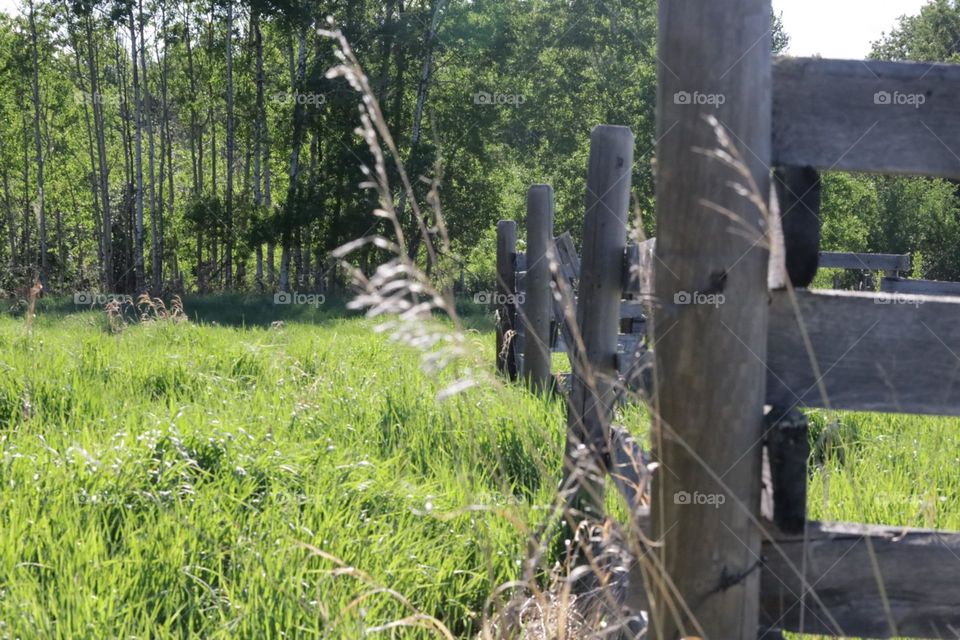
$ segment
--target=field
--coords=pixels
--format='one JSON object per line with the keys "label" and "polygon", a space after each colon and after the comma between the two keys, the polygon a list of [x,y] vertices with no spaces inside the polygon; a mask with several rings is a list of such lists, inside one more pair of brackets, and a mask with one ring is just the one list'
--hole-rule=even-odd
{"label": "field", "polygon": [[[456,638],[476,634],[486,599],[497,586],[518,577],[529,530],[548,520],[560,469],[564,416],[562,402],[539,400],[519,388],[486,383],[439,402],[434,396],[457,372],[433,379],[419,371],[419,354],[372,331],[373,323],[332,304],[320,308],[274,306],[267,300],[237,296],[185,301],[190,322],[156,321],[111,331],[102,310],[79,312],[62,301],[43,304],[30,332],[20,314],[0,318],[0,638],[81,637],[362,637],[428,637],[429,631],[388,626],[417,611],[440,620]],[[811,517],[960,530],[960,430],[955,419],[814,413],[815,463],[810,490]],[[465,364],[489,371],[494,358],[490,320],[476,315],[466,318],[472,353]],[[642,410],[633,407],[621,419],[638,431],[645,428]]]}

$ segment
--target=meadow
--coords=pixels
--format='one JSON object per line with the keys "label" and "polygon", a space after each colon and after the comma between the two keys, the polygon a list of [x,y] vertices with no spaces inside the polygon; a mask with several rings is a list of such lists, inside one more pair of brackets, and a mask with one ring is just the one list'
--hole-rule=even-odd
{"label": "meadow", "polygon": [[[0,317],[0,638],[99,637],[389,637],[437,637],[439,632],[397,624],[430,626],[434,617],[456,638],[476,635],[487,599],[498,586],[519,577],[530,531],[551,520],[563,444],[564,404],[483,378],[482,384],[440,401],[435,395],[459,374],[456,367],[435,378],[420,371],[420,354],[373,331],[374,323],[331,303],[319,307],[275,306],[266,297],[237,296],[184,300],[189,322],[164,320],[111,328],[103,309],[79,310],[67,301],[44,300],[29,331],[21,312]],[[953,419],[812,412],[814,453],[810,485],[810,517],[960,530],[960,424]],[[476,308],[465,320],[470,356],[459,367],[492,370],[493,341],[491,321]],[[647,429],[643,409],[629,406],[618,419],[640,433]]]}

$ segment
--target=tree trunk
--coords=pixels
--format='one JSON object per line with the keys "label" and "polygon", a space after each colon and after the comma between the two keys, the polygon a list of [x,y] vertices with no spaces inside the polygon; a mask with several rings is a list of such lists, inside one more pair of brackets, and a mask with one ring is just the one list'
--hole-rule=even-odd
{"label": "tree trunk", "polygon": [[261,180],[261,169],[263,118],[265,113],[264,98],[264,82],[263,65],[262,34],[260,28],[259,13],[255,6],[251,10],[251,30],[254,43],[256,64],[255,69],[255,115],[253,125],[253,141],[254,145],[253,162],[253,198],[254,206],[258,208],[262,203]]}
{"label": "tree trunk", "polygon": [[159,292],[162,273],[161,260],[159,249],[158,215],[163,215],[158,212],[156,197],[155,148],[155,141],[153,125],[154,100],[149,88],[149,80],[146,62],[146,45],[144,34],[143,0],[139,0],[138,9],[138,20],[139,24],[141,80],[142,84],[141,118],[145,121],[148,143],[148,169],[150,185],[149,192],[149,198],[151,229],[151,281],[153,290]]}
{"label": "tree trunk", "polygon": [[[163,164],[163,149],[166,149],[166,174],[168,185],[166,211],[172,216],[174,212],[175,197],[174,182],[173,146],[174,142],[170,127],[170,107],[168,90],[169,82],[168,48],[169,46],[167,17],[165,4],[161,2],[161,28],[164,45],[164,54],[161,63],[161,96],[162,102],[161,147],[161,160]],[[163,209],[164,204],[162,194],[159,201],[160,213],[158,217],[158,249],[161,260],[158,280],[162,285],[163,277],[163,258],[166,254],[165,245],[165,235]],[[164,177],[161,171],[160,183],[162,191]],[[172,256],[171,262],[175,265],[175,256]],[[171,270],[176,270],[174,265]]]}
{"label": "tree trunk", "polygon": [[235,134],[234,127],[233,65],[232,36],[234,13],[232,0],[227,0],[226,45],[226,177],[226,207],[224,259],[225,286],[228,291],[233,287],[233,205]]}
{"label": "tree trunk", "polygon": [[134,96],[136,157],[134,167],[136,184],[135,203],[134,256],[135,285],[136,293],[142,293],[145,285],[144,246],[144,213],[143,190],[142,145],[143,110],[137,61],[137,35],[132,4],[128,12],[129,30],[131,45],[132,79]]}
{"label": "tree trunk", "polygon": [[16,225],[10,193],[10,186],[9,167],[3,162],[2,175],[4,194],[4,201],[6,217],[8,249],[9,251],[9,266],[12,270],[16,263],[17,248],[16,239]]}
{"label": "tree trunk", "polygon": [[[90,168],[89,180],[94,226],[98,242],[98,255],[102,266],[103,252],[103,245],[102,222],[100,207],[98,173],[94,148],[94,135],[90,112],[90,103],[99,101],[98,95],[89,90],[84,81],[79,43],[75,27],[72,23],[68,25],[68,33],[74,53],[74,61],[77,80],[84,97],[82,103],[86,137],[88,161]],[[92,57],[92,54],[88,53],[88,57]]]}
{"label": "tree trunk", "polygon": [[275,243],[271,241],[267,243],[267,282],[271,290],[275,287],[277,282],[275,270]]}
{"label": "tree trunk", "polygon": [[44,157],[41,139],[40,121],[41,109],[39,87],[39,70],[37,37],[34,2],[30,0],[29,5],[29,22],[31,34],[31,45],[33,76],[32,87],[34,113],[34,140],[36,153],[39,224],[40,242],[40,281],[45,291],[48,287],[48,270],[47,239],[44,182]]}
{"label": "tree trunk", "polygon": [[112,292],[114,287],[113,274],[112,221],[109,193],[109,168],[107,164],[104,124],[99,85],[99,75],[96,59],[96,50],[93,37],[92,18],[89,14],[85,19],[85,26],[87,45],[87,63],[90,85],[96,140],[102,214],[103,221],[102,226],[101,284],[106,292]]}
{"label": "tree trunk", "polygon": [[[293,234],[293,211],[297,204],[299,190],[300,152],[304,131],[304,106],[297,100],[294,104],[293,123],[293,132],[289,171],[289,182],[282,235],[282,249],[279,287],[281,291],[289,291],[289,270],[291,258]],[[294,94],[301,87],[305,72],[306,52],[306,40],[305,33],[302,28],[298,35],[298,51],[296,69],[291,69],[292,75],[291,84]]]}
{"label": "tree trunk", "polygon": [[[193,51],[191,43],[192,37],[190,33],[189,8],[185,12],[185,41],[187,56],[187,61],[190,89],[190,131],[189,142],[191,157],[193,193],[194,198],[199,198],[203,191],[202,131],[199,122],[196,108],[197,94],[197,86],[193,60]],[[200,142],[199,159],[198,155],[197,142]]]}
{"label": "tree trunk", "polygon": [[263,263],[264,259],[263,252],[263,245],[259,243],[255,245],[256,263],[256,284],[258,291],[262,292],[264,290],[263,269]]}
{"label": "tree trunk", "polygon": [[[421,136],[423,111],[432,71],[432,54],[439,22],[446,0],[434,0],[431,23],[426,40],[424,58],[418,84],[409,156],[413,157]],[[409,231],[407,235],[409,240],[408,257],[414,259],[417,253],[420,241],[427,241],[422,236],[419,222],[413,214],[408,226]],[[398,220],[403,221],[407,195],[406,189],[402,189],[398,198],[397,213]]]}
{"label": "tree trunk", "polygon": [[23,137],[22,175],[23,189],[22,199],[23,215],[23,226],[21,244],[21,265],[24,269],[33,262],[31,244],[31,223],[33,215],[31,179],[29,155],[32,142],[30,125],[28,121],[28,113],[25,108],[21,113],[21,122]]}

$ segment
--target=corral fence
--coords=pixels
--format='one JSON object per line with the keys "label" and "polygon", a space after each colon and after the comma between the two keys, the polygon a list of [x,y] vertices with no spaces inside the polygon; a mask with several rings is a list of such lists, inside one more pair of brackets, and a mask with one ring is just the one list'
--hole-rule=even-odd
{"label": "corral fence", "polygon": [[[697,636],[725,640],[775,636],[778,630],[849,637],[960,638],[960,534],[914,528],[809,521],[806,517],[808,441],[804,408],[960,416],[960,298],[949,297],[960,285],[906,279],[904,256],[821,254],[820,266],[884,270],[881,292],[810,290],[792,286],[786,277],[793,249],[819,243],[818,200],[803,201],[812,214],[807,222],[784,224],[780,239],[771,231],[808,192],[820,169],[960,178],[960,114],[960,65],[785,58],[773,61],[768,46],[757,45],[769,36],[770,0],[733,0],[723,3],[665,0],[659,4],[656,241],[628,244],[627,222],[634,141],[628,128],[602,125],[592,131],[580,257],[564,234],[554,237],[552,190],[538,185],[528,192],[527,255],[516,254],[516,224],[506,220],[498,225],[498,369],[542,389],[551,385],[550,352],[565,345],[570,361],[566,474],[569,479],[585,452],[599,469],[623,478],[614,447],[626,435],[611,426],[615,404],[636,363],[653,372],[640,386],[648,391],[655,463],[650,508],[631,502],[633,521],[656,543],[645,548],[664,578],[646,585],[631,579],[623,607],[649,611],[652,638]],[[586,502],[601,513],[603,483],[584,475]],[[676,95],[696,90],[726,96],[721,105],[676,100]],[[923,105],[900,105],[875,98],[894,91],[927,96]],[[764,206],[774,175],[797,197],[775,196]],[[722,502],[680,499],[692,495],[723,496]]]}

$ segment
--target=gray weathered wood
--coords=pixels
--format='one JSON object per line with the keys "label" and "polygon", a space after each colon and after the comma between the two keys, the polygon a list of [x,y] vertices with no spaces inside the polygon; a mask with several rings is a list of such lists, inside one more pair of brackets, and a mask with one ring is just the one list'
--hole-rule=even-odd
{"label": "gray weathered wood", "polygon": [[[771,543],[764,543],[762,585],[762,622],[791,631],[851,637],[887,638],[891,637],[956,638],[960,635],[960,534],[925,530],[852,524],[810,522],[805,539],[802,533],[794,535],[776,534],[776,549]],[[867,542],[872,545],[890,612],[888,616]],[[800,567],[806,567],[805,581],[796,573]],[[816,598],[804,589],[812,585]]]}
{"label": "gray weathered wood", "polygon": [[881,254],[838,252],[819,252],[819,267],[824,268],[835,268],[859,270],[884,271],[895,271],[902,272],[909,271],[911,267],[911,256],[907,254]]}
{"label": "gray weathered wood", "polygon": [[527,270],[527,260],[525,252],[520,252],[515,254],[515,270],[519,272]]}
{"label": "gray weathered wood", "polygon": [[508,376],[512,380],[516,378],[515,349],[508,340],[515,327],[516,315],[515,307],[512,303],[515,289],[516,222],[508,220],[500,220],[497,226],[497,249],[496,260],[497,280],[495,284],[497,299],[496,355],[497,371]]}
{"label": "gray weathered wood", "polygon": [[822,170],[839,170],[921,175],[960,178],[960,65],[906,62],[835,60],[803,58],[784,58],[777,61],[773,72],[774,163],[778,165],[812,166]]}
{"label": "gray weathered wood", "polygon": [[891,293],[916,294],[936,296],[960,296],[960,282],[939,281],[916,279],[882,278],[880,285],[881,292]]}
{"label": "gray weathered wood", "polygon": [[787,277],[794,287],[807,287],[813,280],[817,271],[821,232],[821,181],[819,173],[810,167],[797,167],[787,166],[777,168],[774,172],[774,182],[779,220],[778,238],[782,238],[784,263]]}
{"label": "gray weathered wood", "polygon": [[[602,125],[593,128],[587,176],[586,212],[583,229],[583,241],[577,309],[577,324],[584,350],[573,347],[571,361],[573,380],[568,402],[568,423],[565,472],[575,474],[577,489],[573,502],[594,518],[603,515],[603,477],[596,472],[603,470],[608,456],[608,431],[615,400],[617,342],[622,281],[622,264],[626,239],[626,224],[629,205],[634,138],[628,127]],[[584,447],[596,470],[585,469],[582,463]]]}
{"label": "gray weathered wood", "polygon": [[[664,546],[659,550],[665,571],[692,612],[678,624],[667,606],[653,607],[654,637],[669,640],[682,634],[727,639],[757,636],[759,572],[754,571],[762,542],[748,511],[759,513],[767,314],[767,251],[757,239],[763,236],[761,212],[729,184],[744,179],[721,161],[696,149],[717,149],[722,144],[707,118],[714,116],[743,159],[763,199],[770,193],[771,139],[771,51],[769,46],[770,0],[703,2],[699,0],[663,0],[659,3],[656,202],[657,220],[654,321],[657,389],[654,401],[654,454],[665,470],[655,475],[653,495],[654,531]],[[674,305],[676,293],[723,293],[725,304]],[[723,504],[686,504],[674,498],[681,492],[725,497]],[[722,207],[738,220],[735,224],[713,207]],[[664,604],[668,595],[653,593],[654,602]],[[717,483],[715,474],[723,474],[723,486]]]}
{"label": "gray weathered wood", "polygon": [[579,278],[580,266],[580,260],[569,232],[565,232],[555,238],[555,246],[563,274],[571,281]]}
{"label": "gray weathered wood", "polygon": [[802,531],[806,521],[807,487],[808,480],[807,463],[810,453],[808,434],[808,424],[806,416],[796,408],[778,407],[774,406],[765,416],[768,427],[765,439],[765,445],[768,456],[773,505],[773,521],[781,530],[791,533]]}
{"label": "gray weathered wood", "polygon": [[[834,636],[880,638],[901,637],[956,639],[960,628],[960,533],[910,528],[845,523],[807,522],[806,533],[788,534],[777,530],[772,523],[765,521],[769,536],[762,545],[760,625],[798,632]],[[643,531],[650,532],[649,509],[637,506],[633,510],[636,525]],[[883,582],[884,592],[890,615],[886,611],[868,546],[872,546]],[[801,568],[807,571],[801,578]]]}
{"label": "gray weathered wood", "polygon": [[[771,292],[768,351],[767,400],[770,404],[787,407],[799,405],[840,409],[959,416],[960,412],[960,298],[916,296],[905,294],[823,291],[796,291],[797,309],[786,291]],[[812,345],[814,368],[797,320],[798,313]]]}
{"label": "gray weathered wood", "polygon": [[524,377],[534,390],[546,391],[551,385],[550,364],[550,323],[553,312],[552,294],[550,286],[552,278],[548,256],[550,245],[553,241],[554,201],[553,189],[548,185],[532,185],[527,192],[527,250],[528,262],[522,307],[521,321],[526,330],[524,338]]}

